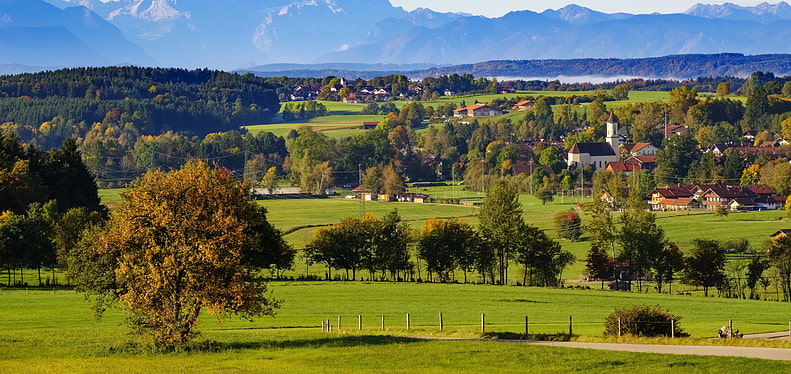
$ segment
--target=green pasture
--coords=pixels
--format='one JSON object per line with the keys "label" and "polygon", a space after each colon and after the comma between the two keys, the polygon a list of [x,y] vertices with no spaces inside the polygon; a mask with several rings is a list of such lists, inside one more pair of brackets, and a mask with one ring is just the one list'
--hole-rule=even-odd
{"label": "green pasture", "polygon": [[[153,373],[192,372],[387,373],[501,372],[505,373],[632,372],[673,373],[788,372],[790,363],[752,359],[628,353],[545,347],[487,341],[421,341],[407,336],[445,336],[480,337],[480,314],[486,314],[486,332],[523,333],[525,316],[529,316],[530,334],[567,334],[569,317],[573,317],[573,332],[584,340],[595,340],[603,333],[602,319],[616,307],[636,305],[659,305],[682,317],[681,327],[698,339],[658,340],[669,344],[724,344],[729,342],[708,339],[729,319],[734,319],[734,326],[746,332],[777,331],[787,328],[787,305],[783,303],[587,290],[570,290],[474,285],[407,284],[350,282],[277,282],[270,284],[274,297],[284,300],[275,318],[261,317],[252,322],[230,317],[221,325],[209,315],[201,316],[199,340],[213,341],[210,349],[175,353],[154,353],[136,348],[124,325],[122,312],[111,308],[102,320],[95,320],[85,297],[73,291],[0,289],[0,373]],[[330,320],[336,332],[320,333],[321,320]],[[791,348],[788,342],[764,343],[766,346]],[[443,312],[444,330],[439,332],[438,315]],[[410,314],[412,330],[406,331],[406,313]],[[363,331],[357,331],[358,316],[362,316]],[[342,331],[337,330],[338,315],[342,317]],[[385,318],[385,330],[380,329],[383,314]]]}

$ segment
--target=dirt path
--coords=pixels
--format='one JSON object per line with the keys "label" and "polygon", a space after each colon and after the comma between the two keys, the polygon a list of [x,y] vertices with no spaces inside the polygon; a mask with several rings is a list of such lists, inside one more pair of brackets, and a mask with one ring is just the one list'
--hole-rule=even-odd
{"label": "dirt path", "polygon": [[712,356],[737,357],[754,358],[772,360],[791,361],[791,349],[773,348],[739,347],[705,346],[665,345],[630,344],[596,343],[568,342],[533,341],[496,339],[480,339],[445,337],[412,337],[417,339],[434,340],[458,340],[489,341],[526,344],[543,346],[573,348],[649,353]]}

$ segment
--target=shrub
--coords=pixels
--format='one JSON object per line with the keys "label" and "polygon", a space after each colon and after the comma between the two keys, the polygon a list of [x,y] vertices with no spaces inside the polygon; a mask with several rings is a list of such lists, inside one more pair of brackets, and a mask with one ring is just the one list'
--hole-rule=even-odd
{"label": "shrub", "polygon": [[664,311],[658,306],[653,307],[643,306],[634,306],[630,308],[617,309],[605,318],[605,335],[613,335],[617,336],[619,333],[619,319],[620,321],[620,330],[621,334],[630,334],[636,336],[650,337],[665,336],[671,336],[671,326],[674,326],[675,334],[676,338],[690,336],[681,329],[678,321],[682,318]]}

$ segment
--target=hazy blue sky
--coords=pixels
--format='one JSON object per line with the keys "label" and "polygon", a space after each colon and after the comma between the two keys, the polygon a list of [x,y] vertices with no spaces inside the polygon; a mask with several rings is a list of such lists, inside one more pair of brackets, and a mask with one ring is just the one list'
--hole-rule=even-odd
{"label": "hazy blue sky", "polygon": [[[641,14],[658,12],[663,13],[679,13],[688,9],[697,3],[721,4],[727,1],[664,0],[658,1],[634,0],[546,0],[540,1],[530,0],[406,0],[389,0],[395,6],[400,6],[407,10],[411,10],[420,7],[442,12],[462,12],[490,17],[498,17],[515,10],[530,10],[540,12],[549,9],[558,9],[570,4],[575,4],[603,12],[609,13],[620,12]],[[780,0],[745,1],[731,0],[729,2],[744,6],[753,6],[765,1],[775,4]]]}

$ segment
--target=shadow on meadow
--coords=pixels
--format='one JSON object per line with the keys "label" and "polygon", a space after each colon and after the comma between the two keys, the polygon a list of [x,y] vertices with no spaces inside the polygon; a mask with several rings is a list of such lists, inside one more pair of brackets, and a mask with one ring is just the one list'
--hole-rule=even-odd
{"label": "shadow on meadow", "polygon": [[367,346],[379,346],[395,344],[418,343],[420,339],[390,336],[341,336],[335,337],[312,339],[282,340],[243,341],[231,342],[221,342],[205,340],[201,341],[193,341],[181,344],[170,344],[129,342],[117,347],[112,347],[107,350],[110,355],[121,354],[155,354],[201,352],[210,352],[217,353],[229,351],[246,350],[277,349],[312,348],[330,348],[335,347],[339,348]]}

